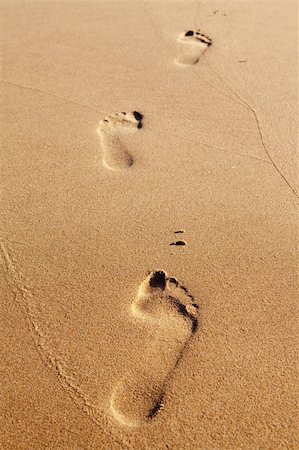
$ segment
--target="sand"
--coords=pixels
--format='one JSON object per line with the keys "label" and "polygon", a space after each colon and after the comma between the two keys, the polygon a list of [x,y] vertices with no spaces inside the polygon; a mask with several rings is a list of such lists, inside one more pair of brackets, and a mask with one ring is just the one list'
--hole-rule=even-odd
{"label": "sand", "polygon": [[297,126],[297,3],[288,1],[96,1],[1,1],[2,22],[1,271],[1,442],[4,449],[294,449],[298,448],[296,367],[298,335],[297,224],[298,199]]}

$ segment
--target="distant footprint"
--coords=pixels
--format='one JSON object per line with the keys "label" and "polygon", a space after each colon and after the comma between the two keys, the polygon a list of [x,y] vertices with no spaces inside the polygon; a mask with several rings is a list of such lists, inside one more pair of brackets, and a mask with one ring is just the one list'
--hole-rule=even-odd
{"label": "distant footprint", "polygon": [[198,306],[186,287],[180,285],[174,277],[168,277],[164,271],[152,271],[140,285],[138,293],[131,306],[131,311],[134,317],[146,324],[148,334],[143,337],[147,345],[141,350],[138,363],[117,385],[112,395],[110,405],[113,415],[121,424],[129,426],[139,426],[151,420],[163,406],[165,391],[174,371],[183,355],[187,344],[198,327]]}
{"label": "distant footprint", "polygon": [[132,130],[136,130],[142,128],[142,122],[143,116],[138,111],[126,113],[124,112],[111,115],[100,121],[97,130],[101,140],[103,155],[103,163],[106,168],[113,170],[125,169],[131,167],[134,161],[132,156],[121,142],[119,135],[124,132]]}
{"label": "distant footprint", "polygon": [[194,31],[190,30],[183,34],[179,37],[180,47],[180,53],[176,60],[177,63],[184,65],[193,65],[197,63],[202,55],[212,43],[212,40],[208,37],[200,32],[200,30]]}

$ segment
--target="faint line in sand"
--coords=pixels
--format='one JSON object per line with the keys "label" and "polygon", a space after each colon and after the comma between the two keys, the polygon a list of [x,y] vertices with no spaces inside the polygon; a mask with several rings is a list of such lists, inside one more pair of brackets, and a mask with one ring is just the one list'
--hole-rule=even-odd
{"label": "faint line in sand", "polygon": [[3,80],[3,84],[8,84],[24,89],[43,94],[71,103],[89,110],[95,112],[102,114],[106,114],[106,113],[90,106],[89,105],[78,102],[77,101],[70,98],[61,96],[57,94],[40,89],[40,88],[28,86],[23,84],[8,80]]}
{"label": "faint line in sand", "polygon": [[253,113],[262,145],[263,148],[271,163],[277,172],[293,192],[298,199],[299,197],[299,193],[295,190],[286,177],[282,172],[273,158],[265,142],[265,141],[260,122],[256,109],[253,107],[245,100],[225,82],[223,78],[207,63],[207,67],[214,73],[223,84],[239,101],[236,101],[232,96],[231,99]]}
{"label": "faint line in sand", "polygon": [[[220,89],[212,83],[205,79],[199,76],[197,72],[194,71],[190,72],[199,79],[211,87],[219,92],[224,96],[230,99],[234,102],[242,106],[253,113],[258,132],[262,146],[270,162],[278,174],[284,181],[291,190],[296,197],[299,198],[299,194],[291,184],[281,170],[278,165],[274,160],[265,142],[265,141],[257,111],[228,85],[218,73],[207,63],[205,55],[202,55],[202,61],[206,60],[205,61],[207,66],[218,78],[223,84],[233,95],[232,96]],[[136,3],[138,3],[145,13],[150,21],[158,39],[163,45],[169,49],[173,56],[174,51],[173,46],[170,46],[163,38],[163,34],[157,30],[152,17],[146,9],[142,1],[142,0]],[[195,13],[194,22],[196,22],[199,8],[202,2],[198,2],[197,9]],[[238,100],[237,102],[236,97]]]}
{"label": "faint line in sand", "polygon": [[[61,386],[68,393],[75,403],[95,424],[101,428],[101,431],[111,438],[110,434],[106,432],[98,417],[99,413],[98,409],[94,406],[83,391],[75,384],[72,376],[68,375],[62,363],[53,353],[50,348],[46,345],[44,336],[35,316],[33,310],[33,296],[32,289],[28,287],[24,278],[17,269],[11,257],[7,246],[0,239],[0,248],[7,282],[14,294],[16,302],[25,316],[28,327],[36,349],[45,366],[54,371]],[[113,439],[123,448],[128,447],[128,445]]]}

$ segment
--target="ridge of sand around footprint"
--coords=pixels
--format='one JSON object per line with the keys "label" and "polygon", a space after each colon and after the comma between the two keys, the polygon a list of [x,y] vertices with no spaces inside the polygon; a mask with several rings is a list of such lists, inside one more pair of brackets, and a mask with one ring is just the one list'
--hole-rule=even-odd
{"label": "ridge of sand around footprint", "polygon": [[192,65],[196,64],[199,60],[201,56],[212,44],[212,39],[205,35],[199,30],[194,31],[190,30],[179,36],[178,40],[179,44],[179,54],[176,60],[177,63],[183,65]]}
{"label": "ridge of sand around footprint", "polygon": [[137,367],[132,368],[129,374],[125,374],[124,378],[120,380],[112,394],[110,405],[113,416],[123,425],[132,426],[139,426],[155,417],[163,406],[168,383],[172,376],[174,371],[183,355],[186,346],[198,327],[198,306],[193,297],[184,286],[180,285],[174,277],[170,277],[162,270],[155,270],[150,273],[141,284],[137,295],[132,304],[131,310],[133,317],[144,322],[149,331],[145,337],[145,348],[140,349],[140,360]]}
{"label": "ridge of sand around footprint", "polygon": [[124,112],[108,116],[100,121],[96,132],[99,134],[101,141],[103,156],[103,165],[110,170],[118,170],[130,168],[134,164],[134,159],[131,153],[124,145],[121,141],[121,134],[128,131],[133,131],[142,128],[142,123],[143,115],[136,111],[128,113]]}

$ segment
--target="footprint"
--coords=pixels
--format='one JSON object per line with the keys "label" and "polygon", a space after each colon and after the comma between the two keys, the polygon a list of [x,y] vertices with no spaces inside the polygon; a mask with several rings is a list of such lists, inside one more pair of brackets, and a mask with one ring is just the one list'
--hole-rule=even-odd
{"label": "footprint", "polygon": [[177,63],[184,65],[194,65],[199,61],[200,57],[207,49],[212,43],[212,40],[208,37],[200,32],[200,30],[194,31],[190,30],[182,34],[179,38],[179,42],[181,43],[180,48],[181,52],[176,60]]}
{"label": "footprint", "polygon": [[169,244],[171,245],[174,246],[172,245],[179,246],[184,246],[186,245],[186,241],[181,240],[175,241]]}
{"label": "footprint", "polygon": [[134,161],[132,156],[121,142],[119,135],[121,133],[132,130],[136,130],[142,128],[142,122],[143,116],[138,111],[126,113],[124,112],[111,115],[100,121],[97,130],[101,140],[103,155],[103,163],[106,168],[113,170],[125,169],[131,167]]}
{"label": "footprint", "polygon": [[187,288],[180,285],[174,277],[168,277],[164,271],[158,270],[151,272],[140,285],[138,293],[131,306],[132,315],[138,320],[143,322],[147,332],[144,336],[144,340],[148,344],[141,352],[138,362],[131,372],[126,374],[116,387],[112,395],[110,405],[112,413],[117,420],[123,425],[131,426],[139,426],[153,419],[164,405],[165,391],[176,367],[183,356],[186,346],[198,327],[198,306],[195,302],[193,296],[189,294]]}

